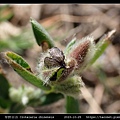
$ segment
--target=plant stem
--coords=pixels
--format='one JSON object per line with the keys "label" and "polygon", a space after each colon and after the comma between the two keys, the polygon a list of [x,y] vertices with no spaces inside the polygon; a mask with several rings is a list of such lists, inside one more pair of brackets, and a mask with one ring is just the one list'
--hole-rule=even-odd
{"label": "plant stem", "polygon": [[72,98],[74,97],[66,96],[66,112],[69,113],[80,113],[79,107],[80,105],[78,99]]}

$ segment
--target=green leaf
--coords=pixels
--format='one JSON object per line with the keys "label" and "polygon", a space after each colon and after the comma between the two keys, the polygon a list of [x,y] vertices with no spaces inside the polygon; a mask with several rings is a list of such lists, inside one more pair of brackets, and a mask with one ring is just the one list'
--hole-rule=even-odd
{"label": "green leaf", "polygon": [[20,56],[12,52],[6,52],[7,57],[9,58],[16,63],[23,67],[27,70],[31,71],[31,69],[28,63]]}
{"label": "green leaf", "polygon": [[88,66],[92,65],[102,54],[111,42],[110,43],[112,35],[117,31],[113,30],[111,31],[106,35],[102,37],[99,41],[96,46],[96,50],[95,53]]}
{"label": "green leaf", "polygon": [[66,68],[58,68],[54,73],[53,71],[51,78],[50,76],[50,81],[54,81],[58,80],[61,76],[63,72],[65,69]]}
{"label": "green leaf", "polygon": [[26,106],[21,105],[23,104],[13,102],[11,105],[10,110],[9,108],[9,113],[19,113],[23,111],[26,107]]}
{"label": "green leaf", "polygon": [[3,74],[2,68],[0,66],[0,97],[5,98],[3,99],[8,99],[9,97],[8,91],[9,91],[10,86],[8,82],[8,81]]}
{"label": "green leaf", "polygon": [[59,93],[48,93],[50,94],[46,94],[45,97],[45,98],[42,104],[40,105],[47,105],[55,102],[59,100],[60,99],[64,98],[63,94]]}
{"label": "green leaf", "polygon": [[0,107],[1,107],[5,109],[10,107],[11,103],[10,99],[4,99],[4,98],[0,96]]}
{"label": "green leaf", "polygon": [[76,38],[73,38],[68,44],[65,49],[65,52],[64,50],[65,55],[69,54],[69,52],[73,46],[76,42]]}
{"label": "green leaf", "polygon": [[21,76],[27,81],[39,88],[43,89],[44,90],[50,90],[51,88],[49,85],[45,86],[43,85],[43,81],[39,78],[37,77],[33,74],[29,65],[22,57],[12,52],[5,52],[5,57],[8,61],[8,62],[17,73]]}
{"label": "green leaf", "polygon": [[76,99],[72,97],[68,96],[66,96],[66,112],[69,113],[80,113],[79,106],[79,101]]}
{"label": "green leaf", "polygon": [[43,26],[38,23],[38,22],[31,18],[30,22],[31,22],[34,35],[39,46],[42,45],[44,51],[44,46],[45,48],[46,49],[54,47],[54,42],[50,35],[48,33],[43,27]]}

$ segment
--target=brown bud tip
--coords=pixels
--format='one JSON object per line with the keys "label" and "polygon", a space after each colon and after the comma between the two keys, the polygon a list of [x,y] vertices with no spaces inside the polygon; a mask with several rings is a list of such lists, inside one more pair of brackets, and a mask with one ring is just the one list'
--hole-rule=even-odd
{"label": "brown bud tip", "polygon": [[74,50],[70,55],[70,57],[74,58],[76,61],[78,65],[78,68],[80,64],[83,63],[89,48],[90,42],[91,41],[86,41],[82,43],[74,49]]}

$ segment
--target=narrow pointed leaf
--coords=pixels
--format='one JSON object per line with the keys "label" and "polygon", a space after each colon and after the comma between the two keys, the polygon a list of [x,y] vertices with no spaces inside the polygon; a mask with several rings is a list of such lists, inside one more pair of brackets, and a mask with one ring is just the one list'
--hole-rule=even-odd
{"label": "narrow pointed leaf", "polygon": [[92,65],[102,54],[111,42],[110,43],[112,35],[117,31],[113,30],[111,31],[107,34],[108,35],[103,36],[97,44],[96,46],[96,50],[94,55],[92,59],[93,60],[91,60],[89,65]]}
{"label": "narrow pointed leaf", "polygon": [[43,26],[38,23],[38,22],[31,18],[30,22],[31,22],[32,27],[34,35],[39,46],[42,46],[43,50],[46,49],[54,47],[54,42],[50,35],[48,33],[43,27]]}
{"label": "narrow pointed leaf", "polygon": [[7,52],[5,53],[5,57],[8,61],[8,62],[17,73],[21,76],[27,81],[39,88],[43,89],[44,90],[49,90],[52,88],[48,85],[49,86],[44,86],[43,83],[43,81],[39,78],[34,75],[31,71],[31,69],[28,63],[20,56],[12,52]]}

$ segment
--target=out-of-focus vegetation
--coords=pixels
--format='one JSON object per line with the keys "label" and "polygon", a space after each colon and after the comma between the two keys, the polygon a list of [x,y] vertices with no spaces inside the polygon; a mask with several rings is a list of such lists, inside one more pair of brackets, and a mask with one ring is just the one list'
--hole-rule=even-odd
{"label": "out-of-focus vegetation", "polygon": [[24,28],[19,29],[19,28],[13,26],[9,21],[13,16],[14,15],[12,9],[9,5],[4,5],[2,6],[1,4],[0,9],[0,32],[1,30],[0,34],[1,38],[0,36],[0,51],[9,50],[15,51],[16,52],[22,54],[22,52],[28,48],[32,47],[34,43],[32,40],[33,38],[31,34],[31,30],[30,32],[27,28],[27,30]]}
{"label": "out-of-focus vegetation", "polygon": [[31,39],[30,33],[31,34],[29,31],[24,31],[23,29],[23,31],[20,35],[14,36],[9,36],[9,37],[5,39],[1,39],[0,42],[0,51],[9,50],[15,51],[16,52],[20,54],[22,54],[24,50],[25,50],[33,46],[34,43],[33,42]]}
{"label": "out-of-focus vegetation", "polygon": [[7,5],[2,5],[4,6],[0,6],[0,13],[1,17],[0,18],[0,22],[8,20],[13,16],[13,12],[12,12],[10,7]]}
{"label": "out-of-focus vegetation", "polygon": [[[37,56],[40,54],[41,50],[35,42],[32,31],[30,25],[29,19],[32,17],[42,24],[49,32],[55,41],[56,45],[63,50],[70,40],[75,36],[79,39],[87,35],[92,34],[98,43],[100,37],[106,33],[111,30],[116,29],[116,33],[114,37],[112,42],[101,56],[90,68],[82,73],[82,77],[84,82],[87,89],[83,89],[81,97],[79,100],[80,104],[80,111],[83,113],[120,113],[120,11],[120,5],[114,5],[116,4],[108,5],[91,5],[93,4],[87,5],[78,4],[60,5],[61,4],[52,5],[44,4],[36,5],[31,5],[0,5],[0,52],[9,51],[13,51],[22,55],[32,66],[33,71],[35,71],[36,61]],[[33,107],[34,108],[32,112],[49,112],[57,113],[55,112],[64,113],[65,111],[64,106],[65,102],[61,94],[57,96],[54,94],[49,94],[41,98],[43,106]],[[6,92],[9,86],[9,82],[12,87],[18,88],[22,88],[21,86],[24,84],[30,86],[29,84],[25,82],[16,74],[15,74],[13,70],[3,62],[2,57],[0,57],[0,63],[6,71],[5,77],[1,76],[0,81],[9,81],[4,84],[8,86],[5,90]],[[0,103],[6,102],[6,106],[3,106],[0,104],[2,112],[10,112],[5,108],[10,108],[11,102],[12,100],[7,93],[4,94],[0,93],[2,97],[7,94],[5,98],[0,100]],[[23,112],[30,112],[31,108],[28,107],[29,105],[24,108]],[[13,108],[10,109],[14,110]]]}

